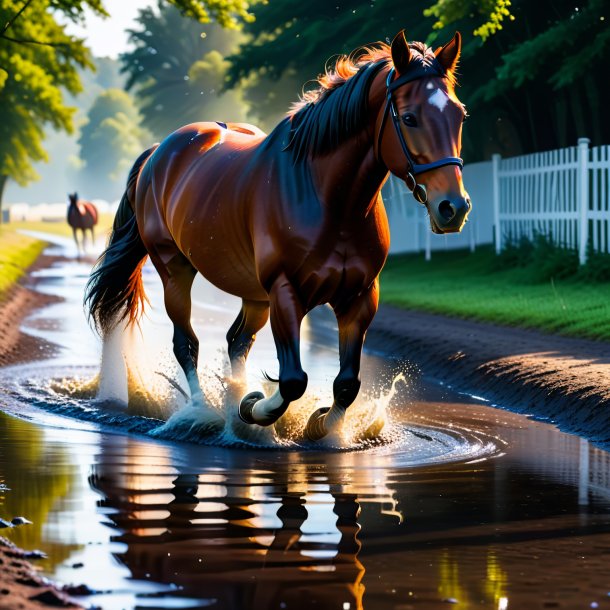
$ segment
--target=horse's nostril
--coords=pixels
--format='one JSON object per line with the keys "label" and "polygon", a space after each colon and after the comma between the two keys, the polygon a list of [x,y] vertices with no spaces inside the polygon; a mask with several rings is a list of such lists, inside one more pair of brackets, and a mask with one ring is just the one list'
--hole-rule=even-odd
{"label": "horse's nostril", "polygon": [[442,200],[438,206],[438,211],[441,217],[446,221],[450,221],[454,218],[456,214],[456,210],[454,205],[451,201],[447,200]]}

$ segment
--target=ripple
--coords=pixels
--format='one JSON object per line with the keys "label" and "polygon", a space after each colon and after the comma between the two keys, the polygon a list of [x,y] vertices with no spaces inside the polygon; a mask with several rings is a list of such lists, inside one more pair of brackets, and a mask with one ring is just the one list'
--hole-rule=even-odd
{"label": "ripple", "polygon": [[[390,458],[395,466],[412,467],[454,462],[476,462],[500,455],[506,445],[502,440],[480,431],[454,425],[447,425],[419,420],[415,423],[409,421],[408,414],[402,413],[399,422],[397,416],[384,413],[385,420],[381,431],[373,437],[364,435],[344,443],[312,443],[302,437],[302,421],[299,433],[294,432],[295,427],[283,425],[291,434],[284,437],[272,429],[247,426],[240,423],[235,414],[237,409],[227,410],[227,427],[221,434],[209,434],[192,424],[167,431],[160,427],[165,423],[165,418],[146,416],[146,404],[138,403],[127,408],[95,399],[94,369],[90,367],[73,367],[62,370],[62,376],[53,365],[34,365],[10,367],[0,371],[0,388],[4,391],[0,404],[3,410],[15,416],[53,427],[67,429],[86,429],[150,437],[163,441],[174,441],[199,445],[249,449],[318,452],[364,452]],[[387,393],[368,402],[366,412],[379,419],[380,403],[385,408],[393,395],[395,382]],[[306,421],[305,405],[300,405],[289,417]],[[346,426],[356,427],[348,411]],[[362,431],[376,422],[372,421],[359,426]],[[354,419],[361,417],[354,408]],[[317,407],[309,405],[310,413]]]}

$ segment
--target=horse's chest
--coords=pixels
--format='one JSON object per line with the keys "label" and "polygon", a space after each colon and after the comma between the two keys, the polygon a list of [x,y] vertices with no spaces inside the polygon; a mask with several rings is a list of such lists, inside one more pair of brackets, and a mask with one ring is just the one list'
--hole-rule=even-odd
{"label": "horse's chest", "polygon": [[358,294],[375,280],[381,268],[382,260],[381,256],[368,257],[361,252],[353,241],[343,241],[339,239],[334,242],[333,246],[324,257],[309,256],[299,277],[300,291],[308,303],[312,307],[320,303],[335,303]]}

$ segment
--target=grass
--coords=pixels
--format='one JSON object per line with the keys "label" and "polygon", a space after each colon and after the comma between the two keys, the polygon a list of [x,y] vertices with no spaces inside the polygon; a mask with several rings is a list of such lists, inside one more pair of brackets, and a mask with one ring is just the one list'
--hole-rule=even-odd
{"label": "grass", "polygon": [[381,301],[396,306],[506,325],[533,328],[560,334],[610,341],[610,258],[606,255],[591,256],[589,264],[582,268],[578,267],[576,253],[559,249],[540,239],[534,243],[526,242],[510,247],[501,256],[496,256],[491,247],[482,248],[473,253],[462,251],[434,253],[431,261],[425,262],[422,255],[397,255],[390,257],[381,276]]}
{"label": "grass", "polygon": [[[68,237],[72,237],[72,229],[65,220],[55,222],[39,221],[11,222],[10,225],[11,230],[26,230],[42,232]],[[111,229],[114,216],[114,214],[103,213],[99,215],[98,223],[95,228],[96,236],[105,234]]]}
{"label": "grass", "polygon": [[7,228],[0,225],[0,301],[2,301],[10,288],[27,270],[36,260],[46,245],[43,241],[17,233],[13,228]]}

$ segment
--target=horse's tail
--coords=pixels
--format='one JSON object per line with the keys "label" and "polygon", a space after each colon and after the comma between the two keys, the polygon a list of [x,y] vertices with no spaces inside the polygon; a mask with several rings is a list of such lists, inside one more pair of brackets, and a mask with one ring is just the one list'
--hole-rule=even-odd
{"label": "horse's tail", "polygon": [[136,323],[140,318],[148,301],[144,289],[142,278],[142,269],[148,254],[139,232],[135,214],[129,196],[135,192],[135,186],[142,166],[158,146],[158,143],[141,154],[134,164],[129,174],[126,190],[121,199],[114,219],[112,232],[106,249],[97,261],[86,286],[84,304],[99,333],[104,335],[111,330],[121,321],[128,317],[128,324]]}

